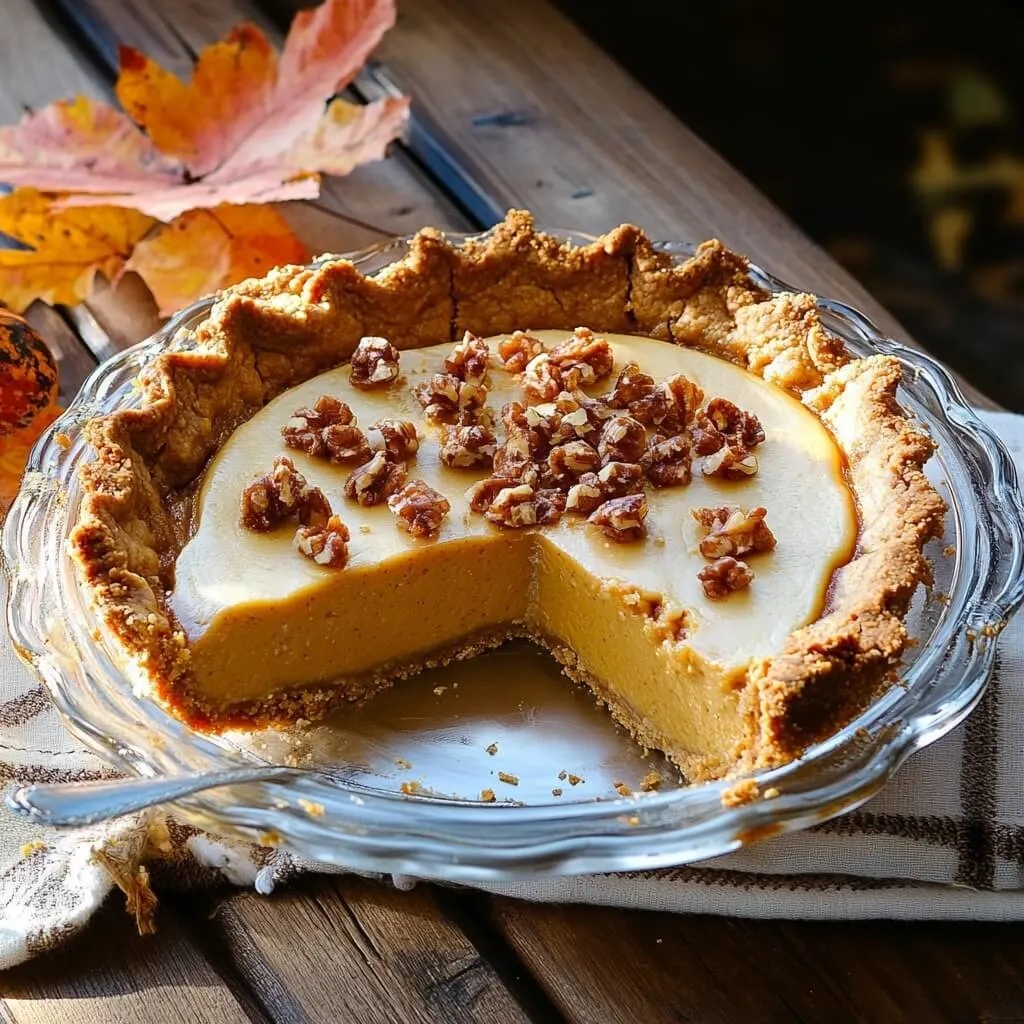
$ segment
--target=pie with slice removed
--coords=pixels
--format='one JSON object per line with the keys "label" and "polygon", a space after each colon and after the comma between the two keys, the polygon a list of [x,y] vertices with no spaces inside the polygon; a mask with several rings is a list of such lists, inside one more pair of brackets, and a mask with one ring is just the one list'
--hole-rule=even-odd
{"label": "pie with slice removed", "polygon": [[895,398],[901,366],[886,356],[855,359],[821,321],[812,295],[764,292],[741,257],[712,240],[682,263],[657,250],[639,229],[623,225],[589,245],[573,246],[537,231],[529,214],[514,211],[486,237],[457,246],[430,228],[412,238],[403,256],[370,277],[343,258],[324,258],[311,268],[283,267],[224,292],[201,325],[142,373],[140,403],[87,424],[96,458],[83,469],[84,495],[70,545],[81,580],[135,675],[189,724],[202,729],[251,728],[315,719],[340,703],[362,701],[400,678],[521,636],[543,645],[645,746],[665,751],[694,780],[784,763],[846,723],[894,679],[908,638],[904,620],[912,594],[929,573],[923,546],[940,532],[944,505],[922,472],[933,444],[905,418]]}

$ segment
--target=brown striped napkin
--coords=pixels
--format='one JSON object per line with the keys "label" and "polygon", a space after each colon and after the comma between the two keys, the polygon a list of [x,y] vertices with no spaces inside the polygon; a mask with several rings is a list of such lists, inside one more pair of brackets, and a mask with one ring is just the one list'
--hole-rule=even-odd
{"label": "brown striped napkin", "polygon": [[[527,899],[743,916],[805,918],[1024,919],[1024,747],[1019,734],[1024,715],[1024,616],[1019,616],[1002,632],[995,676],[979,708],[956,730],[909,760],[882,793],[862,808],[811,830],[773,839],[724,857],[680,868],[487,886],[490,890]],[[122,889],[142,931],[153,927],[154,887],[208,885],[226,881],[269,893],[277,883],[301,870],[321,870],[278,850],[270,851],[198,832],[158,812],[147,812],[99,827],[65,832],[42,829],[6,814],[0,829],[0,969],[55,946],[81,927],[114,887]],[[0,779],[5,783],[102,778],[104,766],[70,737],[30,671],[18,660],[0,628]],[[1012,450],[1019,471],[1024,471],[1024,416],[983,414]],[[414,880],[396,875],[394,883],[405,888]],[[6,599],[0,574],[0,605]]]}

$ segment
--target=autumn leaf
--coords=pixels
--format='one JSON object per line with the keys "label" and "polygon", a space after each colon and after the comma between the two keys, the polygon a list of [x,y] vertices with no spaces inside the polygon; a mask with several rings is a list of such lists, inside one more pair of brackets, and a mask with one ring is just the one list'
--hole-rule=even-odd
{"label": "autumn leaf", "polygon": [[187,212],[153,236],[138,243],[125,268],[140,273],[156,299],[161,315],[169,315],[200,296],[212,293],[224,286],[254,276],[263,276],[275,265],[309,262],[310,252],[292,234],[285,220],[274,208],[265,206],[238,206],[225,204],[216,208]]}
{"label": "autumn leaf", "polygon": [[[395,17],[394,0],[328,0],[319,7],[296,15],[279,59],[259,28],[245,24],[199,54],[192,80],[186,84],[134,49],[121,48],[121,73],[115,90],[128,116],[84,98],[50,107],[10,128],[0,129],[0,181],[71,193],[59,201],[60,207],[114,205],[134,208],[166,222],[189,210],[235,204],[316,197],[321,173],[345,174],[361,163],[383,157],[387,143],[401,133],[408,116],[407,98],[388,98],[361,107],[332,96],[350,83]],[[112,149],[105,151],[101,127],[112,131]]]}
{"label": "autumn leaf", "polygon": [[0,198],[0,231],[31,249],[0,249],[0,299],[17,312],[23,311],[36,298],[52,303],[75,304],[90,293],[96,272],[101,272],[114,283],[119,278],[135,245],[154,225],[154,219],[133,210],[103,205],[55,212],[52,197],[33,189],[23,188]]}

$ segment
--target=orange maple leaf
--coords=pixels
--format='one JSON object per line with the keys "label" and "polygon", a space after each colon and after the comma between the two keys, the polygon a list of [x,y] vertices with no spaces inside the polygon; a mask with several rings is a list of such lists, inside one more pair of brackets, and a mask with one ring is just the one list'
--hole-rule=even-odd
{"label": "orange maple leaf", "polygon": [[320,173],[345,174],[362,162],[383,157],[387,143],[401,133],[408,115],[407,98],[389,98],[361,107],[332,96],[350,83],[395,16],[394,0],[327,0],[319,8],[296,15],[279,60],[263,34],[254,26],[244,25],[200,53],[191,83],[184,83],[135,50],[122,48],[117,94],[130,117],[85,98],[53,105],[13,126],[0,129],[0,181],[75,194],[62,197],[59,206],[113,205],[134,208],[166,222],[191,209],[317,196]]}
{"label": "orange maple leaf", "polygon": [[222,205],[217,208],[187,212],[153,236],[138,243],[125,268],[140,273],[156,299],[161,315],[169,315],[200,296],[214,292],[226,285],[254,276],[262,276],[275,265],[309,262],[310,252],[291,232],[285,220],[273,207]]}
{"label": "orange maple leaf", "polygon": [[111,281],[118,280],[135,245],[156,224],[153,219],[135,210],[104,206],[54,211],[52,197],[29,188],[23,188],[0,198],[0,232],[31,248],[21,249],[0,249],[0,299],[17,312],[23,311],[36,298],[52,303],[75,304],[90,293],[96,272],[101,272]]}

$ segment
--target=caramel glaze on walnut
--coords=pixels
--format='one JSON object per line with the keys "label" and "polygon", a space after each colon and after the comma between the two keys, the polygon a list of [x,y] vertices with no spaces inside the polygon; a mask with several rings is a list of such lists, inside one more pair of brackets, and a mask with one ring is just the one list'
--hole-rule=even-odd
{"label": "caramel glaze on walnut", "polygon": [[750,667],[742,701],[748,735],[737,767],[783,763],[849,720],[892,678],[908,639],[903,619],[916,586],[929,575],[922,545],[940,531],[944,505],[921,471],[934,446],[902,413],[895,396],[902,375],[897,361],[884,355],[855,360],[821,322],[812,295],[766,293],[750,278],[745,259],[711,240],[678,267],[635,227],[624,225],[585,246],[573,247],[536,231],[530,215],[515,210],[486,238],[454,247],[437,230],[425,229],[411,241],[405,257],[369,278],[344,259],[329,259],[314,268],[283,267],[224,291],[193,335],[191,348],[159,355],[140,375],[140,406],[95,419],[85,428],[96,457],[81,470],[84,493],[70,545],[81,577],[109,627],[126,650],[144,655],[157,691],[195,726],[224,727],[190,694],[188,644],[163,599],[185,529],[173,510],[178,496],[196,480],[212,453],[239,423],[281,391],[349,359],[361,337],[384,337],[403,349],[513,331],[526,326],[644,334],[728,359],[796,395],[822,419],[848,457],[850,483],[858,501],[862,525],[856,557],[836,573],[826,614],[790,635],[778,653]]}

